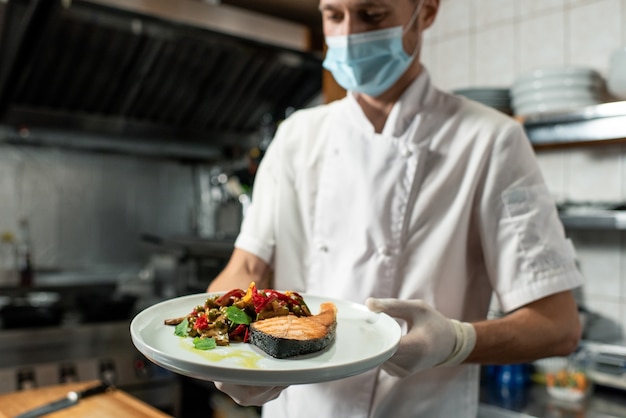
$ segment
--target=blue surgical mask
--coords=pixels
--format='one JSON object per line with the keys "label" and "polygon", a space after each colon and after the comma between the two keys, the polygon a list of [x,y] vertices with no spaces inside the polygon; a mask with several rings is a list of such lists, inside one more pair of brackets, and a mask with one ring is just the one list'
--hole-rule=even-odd
{"label": "blue surgical mask", "polygon": [[[409,55],[404,51],[403,38],[405,31],[403,25],[391,28],[348,35],[326,37],[327,51],[323,66],[331,72],[337,83],[346,90],[365,94],[374,97],[378,96],[390,88],[408,68],[416,57],[419,50],[419,41],[413,54]],[[406,27],[411,27],[421,8],[421,1]]]}

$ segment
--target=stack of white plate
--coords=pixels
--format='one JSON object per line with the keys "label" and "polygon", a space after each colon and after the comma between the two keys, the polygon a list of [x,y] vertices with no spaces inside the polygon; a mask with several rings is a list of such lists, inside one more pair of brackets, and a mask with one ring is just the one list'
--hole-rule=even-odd
{"label": "stack of white plate", "polygon": [[587,106],[599,104],[605,101],[606,93],[605,84],[601,75],[593,69],[585,68],[565,67],[563,68],[554,68],[540,69],[524,74],[515,81],[511,90],[513,109],[516,115],[526,116],[534,114],[571,111]]}
{"label": "stack of white plate", "polygon": [[512,113],[510,91],[508,88],[463,88],[452,91],[454,93],[463,96],[486,105],[507,114],[511,115]]}

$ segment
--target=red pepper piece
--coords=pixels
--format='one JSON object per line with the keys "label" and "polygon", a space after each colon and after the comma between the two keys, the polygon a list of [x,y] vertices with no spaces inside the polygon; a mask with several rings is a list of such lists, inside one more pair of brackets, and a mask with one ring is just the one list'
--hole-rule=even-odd
{"label": "red pepper piece", "polygon": [[198,330],[202,330],[208,328],[208,320],[206,316],[207,315],[201,315],[197,317],[197,318],[194,325],[194,328]]}
{"label": "red pepper piece", "polygon": [[272,301],[276,300],[276,298],[274,295],[270,295],[266,297],[263,297],[265,298],[259,300],[258,303],[255,303],[255,311],[257,314],[264,310]]}
{"label": "red pepper piece", "polygon": [[230,291],[221,296],[215,300],[215,303],[220,306],[228,306],[232,304],[232,299],[238,298],[242,298],[245,294],[244,290],[238,289],[234,289]]}
{"label": "red pepper piece", "polygon": [[264,292],[260,291],[258,291],[256,287],[253,283],[250,287],[249,291],[251,292],[251,296],[250,300],[255,308],[255,310],[258,314],[258,310],[259,306],[263,306],[266,302],[265,301],[267,296]]}
{"label": "red pepper piece", "polygon": [[275,290],[266,290],[266,293],[271,296],[274,296],[276,299],[287,302],[293,302],[294,300],[289,296]]}
{"label": "red pepper piece", "polygon": [[246,330],[247,330],[247,326],[243,324],[239,324],[234,330],[229,333],[229,337],[233,337],[237,336],[241,334],[245,334]]}

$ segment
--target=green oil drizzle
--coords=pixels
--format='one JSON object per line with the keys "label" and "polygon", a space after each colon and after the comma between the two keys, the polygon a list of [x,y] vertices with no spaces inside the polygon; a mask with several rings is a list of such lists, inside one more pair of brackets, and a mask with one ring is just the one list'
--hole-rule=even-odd
{"label": "green oil drizzle", "polygon": [[[185,338],[180,338],[181,347],[188,351],[193,353],[211,362],[220,362],[225,360],[232,359],[237,365],[251,369],[260,369],[259,363],[264,357],[256,353],[239,349],[231,345],[229,350],[225,351],[219,351],[209,350],[205,351],[196,349],[187,342]],[[236,343],[238,345],[244,343]]]}

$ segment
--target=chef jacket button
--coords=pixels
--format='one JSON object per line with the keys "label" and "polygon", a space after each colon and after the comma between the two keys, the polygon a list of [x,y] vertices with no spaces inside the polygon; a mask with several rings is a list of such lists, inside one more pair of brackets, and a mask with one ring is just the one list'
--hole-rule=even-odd
{"label": "chef jacket button", "polygon": [[379,256],[387,256],[389,255],[389,251],[387,247],[383,246],[382,246],[377,249]]}
{"label": "chef jacket button", "polygon": [[405,148],[401,150],[401,155],[406,158],[410,157],[413,153],[410,149],[406,148]]}
{"label": "chef jacket button", "polygon": [[320,252],[328,252],[328,247],[324,244],[323,243],[319,243],[317,247]]}

